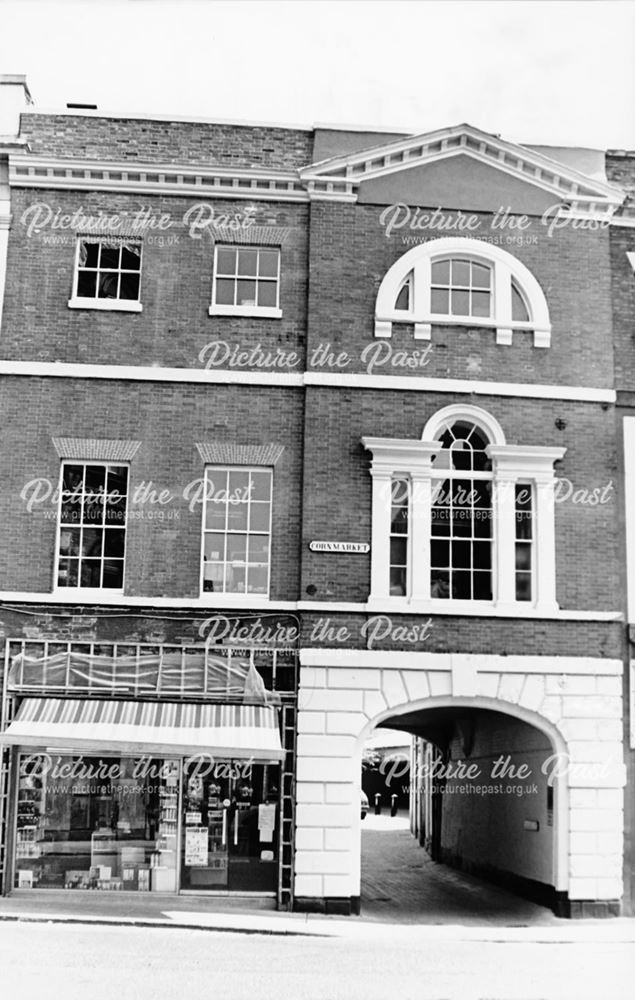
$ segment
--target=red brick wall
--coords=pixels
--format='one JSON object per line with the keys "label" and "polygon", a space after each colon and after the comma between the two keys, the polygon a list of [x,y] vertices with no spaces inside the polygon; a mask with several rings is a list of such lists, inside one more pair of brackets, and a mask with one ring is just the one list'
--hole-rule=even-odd
{"label": "red brick wall", "polygon": [[[617,480],[614,409],[606,404],[562,402],[483,396],[461,397],[455,394],[312,388],[307,389],[306,415],[302,590],[311,584],[317,588],[316,600],[366,600],[370,584],[370,555],[310,553],[307,543],[312,539],[330,538],[370,542],[371,500],[370,454],[361,446],[362,435],[419,439],[426,421],[439,409],[462,400],[483,408],[500,422],[509,444],[567,447],[567,454],[556,466],[557,476],[572,481],[575,490],[614,486],[605,493],[608,503],[592,506],[565,499],[569,486],[564,482],[561,488],[563,500],[556,504],[557,569],[557,597],[563,609],[620,610],[621,600],[615,569],[618,557],[616,516]],[[558,417],[567,423],[563,431],[554,426]]]}
{"label": "red brick wall", "polygon": [[[248,350],[258,346],[298,353],[300,359],[296,370],[303,370],[306,323],[307,276],[307,206],[296,204],[254,203],[256,226],[274,226],[286,231],[281,248],[281,320],[208,316],[211,301],[214,244],[206,232],[200,239],[191,238],[182,220],[186,211],[199,203],[196,199],[119,195],[103,192],[14,189],[2,334],[2,357],[26,360],[203,368],[199,352],[212,341],[221,340]],[[142,314],[67,308],[74,281],[76,238],[73,228],[55,229],[49,226],[29,236],[28,227],[34,216],[23,214],[40,202],[63,215],[71,215],[81,209],[85,216],[116,215],[131,222],[140,210],[149,209],[154,220],[168,214],[173,225],[164,232],[150,230],[144,240],[141,285]],[[214,216],[245,212],[245,203],[211,199]]]}
{"label": "red brick wall", "polygon": [[[611,282],[607,231],[576,231],[571,225],[550,235],[537,217],[521,238],[530,242],[506,244],[506,231],[491,230],[491,216],[480,215],[479,236],[503,239],[499,246],[513,254],[533,272],[547,298],[552,324],[552,343],[549,349],[534,348],[532,334],[515,332],[512,346],[496,345],[494,330],[434,328],[428,364],[422,370],[386,365],[375,369],[375,374],[456,378],[601,387],[612,386],[611,309]],[[309,323],[308,358],[320,342],[329,342],[336,351],[347,351],[352,361],[343,371],[366,371],[359,357],[364,348],[373,343],[375,299],[382,279],[392,264],[415,245],[403,241],[412,237],[428,240],[454,234],[431,229],[393,231],[388,239],[380,222],[382,207],[319,202],[311,204]],[[394,326],[390,347],[409,351],[425,349],[426,342],[413,341],[412,326]]]}
{"label": "red brick wall", "polygon": [[161,121],[148,119],[106,118],[82,115],[29,114],[21,115],[21,138],[27,140],[31,153],[65,158],[79,157],[88,159],[205,165],[291,169],[307,165],[312,161],[313,134],[309,131],[271,126],[245,126],[217,123]]}
{"label": "red brick wall", "polygon": [[129,520],[126,560],[125,593],[144,596],[197,597],[199,593],[202,512],[199,504],[192,513],[182,491],[204,473],[204,465],[195,446],[195,442],[222,441],[253,444],[273,442],[285,446],[274,472],[274,487],[271,598],[289,600],[297,598],[302,416],[301,390],[258,387],[209,386],[30,378],[2,378],[0,388],[2,423],[1,458],[4,471],[0,523],[0,577],[2,590],[51,591],[53,578],[56,517],[53,503],[39,503],[30,514],[20,494],[26,484],[40,476],[58,484],[60,461],[52,442],[53,437],[134,439],[142,442],[131,464],[130,490],[151,480],[156,491],[168,489],[174,497],[167,505],[139,504]]}

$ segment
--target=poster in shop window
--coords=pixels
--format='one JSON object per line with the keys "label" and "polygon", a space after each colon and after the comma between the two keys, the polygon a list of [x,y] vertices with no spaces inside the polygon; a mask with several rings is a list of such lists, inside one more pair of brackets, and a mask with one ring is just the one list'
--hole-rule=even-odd
{"label": "poster in shop window", "polygon": [[208,859],[208,832],[206,827],[197,827],[191,826],[185,828],[185,865],[191,867],[207,867]]}

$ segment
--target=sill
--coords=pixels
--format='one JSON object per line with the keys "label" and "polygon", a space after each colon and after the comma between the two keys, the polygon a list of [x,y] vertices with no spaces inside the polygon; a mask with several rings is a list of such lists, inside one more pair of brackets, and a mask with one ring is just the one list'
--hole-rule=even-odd
{"label": "sill", "polygon": [[366,607],[368,611],[379,613],[452,615],[474,617],[529,618],[551,617],[559,613],[559,606],[556,602],[548,603],[517,601],[513,602],[507,601],[474,601],[435,599],[421,600],[393,596],[379,597],[370,596]]}
{"label": "sill", "polygon": [[205,605],[209,604],[210,607],[225,607],[263,605],[271,605],[271,600],[269,595],[247,593],[243,593],[211,592],[205,591],[200,594],[199,601]]}
{"label": "sill", "polygon": [[90,309],[102,311],[132,312],[139,313],[143,311],[142,303],[138,301],[129,300],[99,299],[73,297],[69,299],[67,304],[70,309]]}
{"label": "sill", "polygon": [[91,601],[99,600],[110,595],[119,597],[123,596],[124,592],[123,588],[91,588],[69,587],[58,587],[53,589],[52,596],[57,599],[71,598],[74,601],[80,601],[84,599]]}
{"label": "sill", "polygon": [[241,306],[217,305],[210,305],[208,311],[210,316],[230,316],[277,319],[282,318],[282,309],[271,307]]}

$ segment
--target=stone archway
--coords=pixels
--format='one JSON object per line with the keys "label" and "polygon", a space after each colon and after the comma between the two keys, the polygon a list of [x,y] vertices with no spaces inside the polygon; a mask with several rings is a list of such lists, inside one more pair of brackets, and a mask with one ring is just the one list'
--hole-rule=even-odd
{"label": "stone archway", "polygon": [[569,773],[558,776],[554,818],[556,837],[554,887],[582,909],[586,903],[604,901],[613,908],[622,895],[623,805],[624,770],[621,737],[621,661],[595,658],[483,655],[312,649],[302,651],[298,727],[295,892],[297,908],[310,908],[355,909],[360,894],[360,759],[364,737],[382,721],[413,710],[414,706],[468,705],[491,709],[522,720],[545,734],[557,753],[567,753],[570,763]]}

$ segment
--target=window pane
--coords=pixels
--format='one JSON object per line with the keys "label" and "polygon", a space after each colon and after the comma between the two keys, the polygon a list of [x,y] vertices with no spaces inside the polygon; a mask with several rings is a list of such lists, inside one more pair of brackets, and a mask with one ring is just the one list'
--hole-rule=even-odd
{"label": "window pane", "polygon": [[431,276],[432,284],[436,285],[440,284],[445,285],[449,285],[450,277],[450,263],[448,259],[443,261],[433,262],[431,266]]}
{"label": "window pane", "polygon": [[277,284],[274,282],[267,281],[258,283],[258,303],[257,301],[258,306],[263,307],[275,308],[277,305]]}
{"label": "window pane", "polygon": [[531,586],[531,574],[527,573],[518,573],[516,576],[516,600],[521,601],[529,601],[532,599]]}
{"label": "window pane", "polygon": [[99,248],[99,244],[90,242],[82,241],[80,245],[79,261],[80,267],[96,268],[98,263]]}
{"label": "window pane", "polygon": [[267,585],[268,571],[267,567],[249,565],[247,569],[247,591],[251,593],[266,594],[267,590]]}
{"label": "window pane", "polygon": [[122,273],[120,280],[119,298],[123,300],[131,300],[138,301],[139,297],[140,279],[140,274]]}
{"label": "window pane", "polygon": [[391,567],[389,580],[390,592],[390,596],[405,596],[406,592],[406,569],[403,567]]}
{"label": "window pane", "polygon": [[103,566],[103,587],[121,589],[123,586],[123,574],[124,562],[120,559],[105,559]]}
{"label": "window pane", "polygon": [[[105,523],[109,525],[118,525],[124,527],[126,520],[126,497],[116,499],[107,499],[105,511]],[[110,495],[115,496],[114,493]]]}
{"label": "window pane", "polygon": [[93,494],[99,492],[103,492],[105,488],[106,474],[106,470],[104,466],[87,465],[85,472],[85,484],[84,488],[86,493]]}
{"label": "window pane", "polygon": [[431,573],[431,597],[435,599],[448,599],[450,595],[449,573],[436,570]]}
{"label": "window pane", "polygon": [[271,475],[266,472],[261,472],[255,471],[250,473],[250,495],[252,500],[269,500],[271,497]]}
{"label": "window pane", "polygon": [[489,268],[481,264],[473,263],[472,266],[472,286],[476,288],[490,288],[491,272]]}
{"label": "window pane", "polygon": [[227,535],[227,560],[230,562],[245,562],[247,554],[247,535]]}
{"label": "window pane", "polygon": [[458,260],[452,260],[452,285],[468,287],[470,283],[470,262]]}
{"label": "window pane", "polygon": [[57,583],[57,587],[76,587],[78,584],[78,574],[79,560],[75,559],[61,558],[59,561]]}
{"label": "window pane", "polygon": [[99,588],[101,583],[101,560],[97,559],[91,559],[87,560],[83,560],[81,564],[81,569],[80,586],[84,587]]}
{"label": "window pane", "polygon": [[239,502],[229,502],[227,505],[227,512],[228,516],[227,527],[229,531],[247,531],[248,501],[241,501]]}
{"label": "window pane", "polygon": [[407,280],[401,288],[397,296],[395,304],[395,310],[404,311],[408,311],[410,307],[410,282]]}
{"label": "window pane", "polygon": [[473,564],[475,569],[491,569],[491,544],[488,542],[475,542],[473,545]]}
{"label": "window pane", "polygon": [[93,272],[80,270],[78,274],[77,287],[77,297],[95,298],[97,286],[97,273]]}
{"label": "window pane", "polygon": [[117,298],[118,291],[119,273],[100,273],[98,285],[98,298]]}
{"label": "window pane", "polygon": [[515,565],[517,570],[522,570],[529,571],[531,568],[531,548],[530,544],[524,543],[516,544],[516,552]]}
{"label": "window pane", "polygon": [[472,306],[471,315],[478,317],[490,317],[490,292],[483,292],[477,291],[472,293]]}
{"label": "window pane", "polygon": [[256,282],[247,280],[237,280],[237,305],[250,306],[256,305]]}
{"label": "window pane", "polygon": [[401,507],[393,506],[391,513],[391,532],[394,534],[406,534],[408,530],[408,509],[405,507]]}
{"label": "window pane", "polygon": [[449,542],[445,541],[431,541],[431,566],[434,568],[445,568],[449,567]]}
{"label": "window pane", "polygon": [[79,553],[80,537],[80,528],[71,529],[63,528],[60,531],[59,547],[61,556],[77,556]]}
{"label": "window pane", "polygon": [[263,277],[278,277],[278,263],[279,255],[278,251],[261,250],[259,254],[259,275]]}
{"label": "window pane", "polygon": [[82,535],[82,555],[90,557],[101,557],[102,553],[103,535],[103,530],[94,528],[84,528]]}
{"label": "window pane", "polygon": [[123,558],[124,552],[125,531],[118,529],[111,529],[104,532],[104,555],[108,557],[119,558]]}
{"label": "window pane", "polygon": [[460,600],[471,600],[471,575],[468,571],[452,572],[451,584],[452,598]]}
{"label": "window pane", "polygon": [[116,491],[117,497],[113,495],[113,499],[127,495],[128,469],[124,466],[110,466],[107,471],[107,489],[109,494],[114,494]]}
{"label": "window pane", "polygon": [[270,524],[270,507],[269,503],[261,502],[252,502],[250,506],[250,510],[249,527],[251,531],[263,531],[268,532]]}
{"label": "window pane", "polygon": [[471,544],[468,542],[453,542],[451,551],[452,559],[452,564],[454,567],[465,568],[470,568],[471,564]]}
{"label": "window pane", "polygon": [[205,510],[205,528],[221,531],[224,531],[226,527],[226,520],[227,504],[223,501],[207,500]]}
{"label": "window pane", "polygon": [[447,315],[449,312],[449,291],[432,288],[431,293],[431,310],[433,314],[438,314]]}
{"label": "window pane", "polygon": [[452,291],[451,296],[452,308],[451,310],[453,315],[458,315],[465,316],[469,315],[469,292],[465,291]]}
{"label": "window pane", "polygon": [[230,500],[234,501],[238,499],[243,500],[249,498],[249,485],[250,479],[248,471],[240,470],[230,470],[228,487]]}
{"label": "window pane", "polygon": [[268,563],[269,542],[268,538],[261,536],[250,536],[248,544],[249,558],[249,563]]}
{"label": "window pane", "polygon": [[100,269],[118,269],[120,265],[120,247],[109,246],[102,244],[101,246]]}
{"label": "window pane", "polygon": [[476,600],[492,600],[491,572],[474,572],[474,589],[473,598]]}
{"label": "window pane", "polygon": [[71,491],[75,493],[81,493],[83,485],[84,467],[80,465],[73,465],[65,464],[63,468],[63,489],[66,491]]}
{"label": "window pane", "polygon": [[235,280],[218,278],[215,285],[216,291],[216,295],[215,300],[218,305],[234,305]]}
{"label": "window pane", "polygon": [[519,292],[512,282],[512,320],[522,322],[522,321],[529,322],[529,315],[524,302]]}
{"label": "window pane", "polygon": [[232,249],[217,249],[217,274],[228,275],[234,275],[236,271],[237,259],[237,251]]}
{"label": "window pane", "polygon": [[238,254],[238,274],[241,276],[256,276],[257,272],[257,265],[258,251],[249,249],[251,250],[240,250]]}
{"label": "window pane", "polygon": [[390,563],[393,565],[406,565],[407,561],[407,538],[394,537],[390,539]]}
{"label": "window pane", "polygon": [[121,268],[126,270],[139,271],[141,263],[141,249],[131,244],[123,247],[121,253]]}
{"label": "window pane", "polygon": [[225,536],[220,533],[209,533],[205,535],[204,552],[204,557],[206,561],[215,563],[224,561],[225,545]]}
{"label": "window pane", "polygon": [[79,524],[81,520],[81,513],[82,503],[80,498],[72,494],[62,494],[61,517],[61,524]]}

